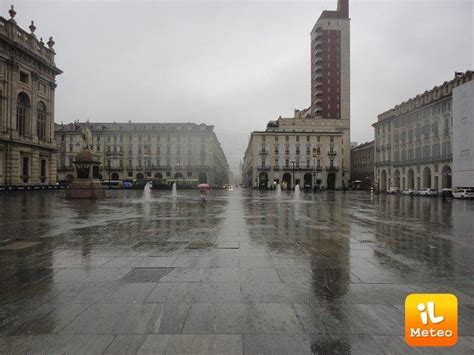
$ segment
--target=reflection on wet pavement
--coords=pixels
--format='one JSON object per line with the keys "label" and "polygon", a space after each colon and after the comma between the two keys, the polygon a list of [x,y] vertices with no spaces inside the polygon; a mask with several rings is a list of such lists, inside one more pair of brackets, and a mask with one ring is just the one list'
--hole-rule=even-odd
{"label": "reflection on wet pavement", "polygon": [[[436,199],[335,192],[303,195],[299,202],[284,194],[279,201],[273,192],[238,190],[233,192],[213,191],[208,206],[201,208],[197,191],[180,192],[176,199],[168,193],[154,191],[152,202],[143,203],[140,191],[109,191],[109,198],[102,201],[69,201],[62,198],[61,192],[0,194],[0,353],[36,352],[53,353],[181,353],[185,352],[216,353],[399,353],[413,351],[403,343],[403,306],[406,295],[415,292],[450,292],[458,296],[460,340],[452,350],[462,354],[474,350],[474,242],[474,203],[470,201],[444,201]],[[435,349],[416,349],[416,353],[432,353]]]}

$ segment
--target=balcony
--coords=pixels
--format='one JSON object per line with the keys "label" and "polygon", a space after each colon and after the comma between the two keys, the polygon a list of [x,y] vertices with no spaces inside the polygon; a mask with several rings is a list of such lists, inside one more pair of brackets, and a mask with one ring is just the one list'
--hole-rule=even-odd
{"label": "balcony", "polygon": [[321,48],[316,48],[314,52],[315,55],[318,56],[322,55],[322,51],[323,52]]}
{"label": "balcony", "polygon": [[276,171],[280,170],[280,167],[279,166],[275,166],[274,165],[273,170]]}
{"label": "balcony", "polygon": [[335,166],[326,166],[326,171],[338,171],[339,169],[339,167]]}
{"label": "balcony", "polygon": [[257,166],[257,170],[263,171],[267,171],[270,170],[270,166]]}
{"label": "balcony", "polygon": [[316,79],[321,79],[323,77],[322,73],[316,73],[314,77]]}
{"label": "balcony", "polygon": [[321,99],[323,98],[316,98],[314,101],[315,104],[321,104],[323,100]]}
{"label": "balcony", "polygon": [[315,95],[318,96],[323,94],[323,91],[319,89],[320,90],[317,90],[315,91]]}
{"label": "balcony", "polygon": [[337,155],[337,152],[335,151],[329,151],[328,154],[328,156],[332,156],[333,157]]}
{"label": "balcony", "polygon": [[261,150],[260,152],[259,150],[259,155],[268,155],[268,151]]}

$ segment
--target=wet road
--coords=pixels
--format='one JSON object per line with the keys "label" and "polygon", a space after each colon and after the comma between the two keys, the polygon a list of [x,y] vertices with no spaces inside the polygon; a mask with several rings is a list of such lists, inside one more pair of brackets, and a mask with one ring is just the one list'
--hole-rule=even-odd
{"label": "wet road", "polygon": [[[416,352],[405,345],[403,304],[407,294],[415,292],[450,292],[458,296],[460,338],[452,353],[471,353],[474,348],[474,201],[458,201],[402,196],[370,196],[363,192],[302,194],[299,202],[293,200],[293,195],[283,193],[281,200],[272,192],[238,190],[233,192],[213,191],[207,206],[200,208],[198,193],[178,191],[179,196],[173,199],[168,192],[153,192],[153,201],[143,203],[140,191],[110,191],[110,197],[102,201],[66,201],[61,192],[0,194],[0,353],[36,352],[53,353],[243,353],[397,353]],[[417,349],[416,353],[445,353],[446,349]]]}

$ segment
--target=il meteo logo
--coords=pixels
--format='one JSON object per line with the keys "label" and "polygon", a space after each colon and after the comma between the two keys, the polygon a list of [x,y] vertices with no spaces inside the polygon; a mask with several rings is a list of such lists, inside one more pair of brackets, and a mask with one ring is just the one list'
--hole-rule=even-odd
{"label": "il meteo logo", "polygon": [[457,340],[457,298],[451,294],[410,294],[405,301],[405,339],[408,344],[412,346],[451,346],[456,344]]}

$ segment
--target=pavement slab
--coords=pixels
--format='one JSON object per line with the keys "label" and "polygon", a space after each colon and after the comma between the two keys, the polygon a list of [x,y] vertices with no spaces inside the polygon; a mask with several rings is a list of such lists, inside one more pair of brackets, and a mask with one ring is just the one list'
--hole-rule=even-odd
{"label": "pavement slab", "polygon": [[[63,198],[64,191],[12,195],[0,194],[0,284],[0,353],[174,354],[188,353],[215,354],[381,354],[445,354],[445,348],[409,348],[404,341],[404,300],[411,293],[453,293],[459,300],[459,341],[448,353],[465,354],[474,352],[474,247],[472,237],[474,221],[464,216],[474,214],[473,201],[458,201],[400,196],[370,195],[364,192],[337,192],[301,193],[299,202],[294,200],[292,192],[284,192],[278,199],[273,192],[236,189],[232,192],[212,190],[206,208],[201,207],[195,191],[179,191],[177,198],[171,198],[169,191],[152,191],[152,199],[144,205],[141,191],[108,191],[108,198],[100,201],[68,201]],[[35,226],[40,219],[43,226],[39,232]]]}

